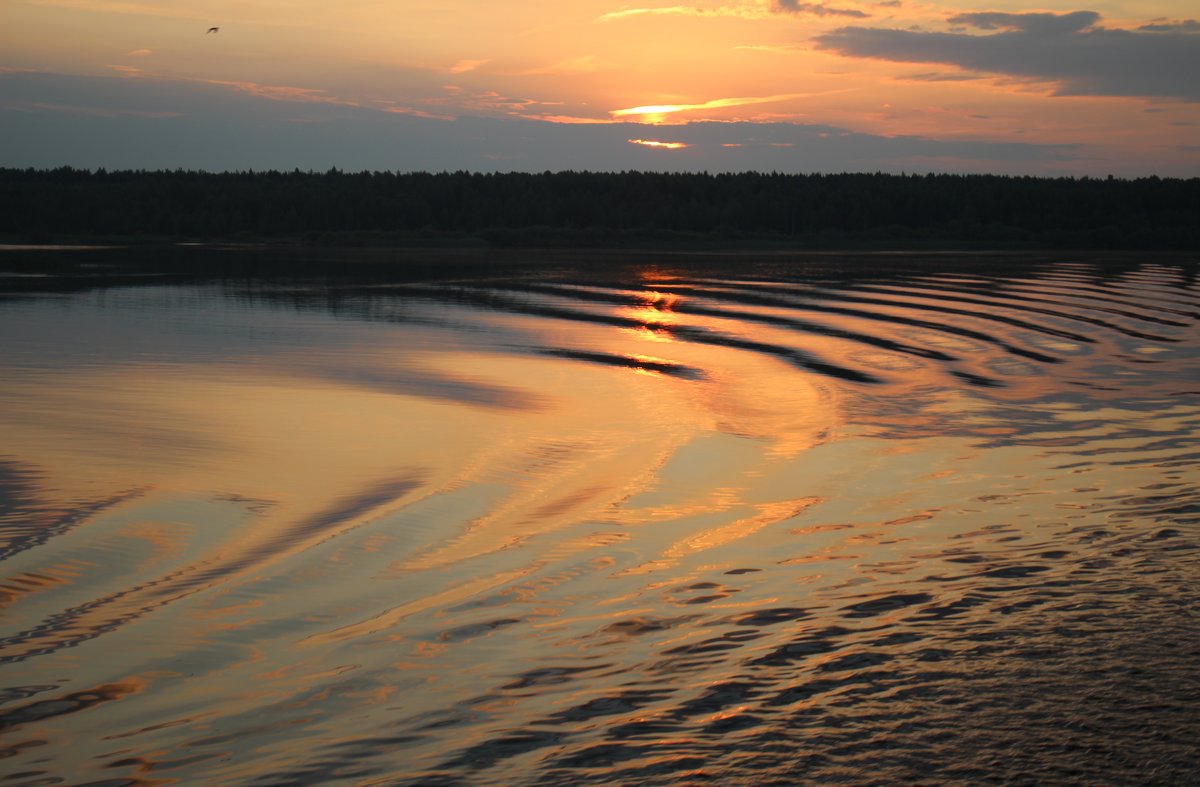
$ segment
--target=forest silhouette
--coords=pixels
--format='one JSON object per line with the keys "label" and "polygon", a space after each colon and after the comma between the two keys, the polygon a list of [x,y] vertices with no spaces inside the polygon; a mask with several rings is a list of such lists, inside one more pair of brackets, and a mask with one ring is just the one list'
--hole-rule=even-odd
{"label": "forest silhouette", "polygon": [[592,172],[507,173],[303,172],[106,171],[64,167],[55,169],[0,169],[0,238],[18,242],[120,239],[128,241],[270,241],[325,245],[483,242],[498,246],[604,246],[659,245],[818,248],[919,248],[945,246],[975,248],[1200,249],[1200,178],[1095,178],[968,175]]}

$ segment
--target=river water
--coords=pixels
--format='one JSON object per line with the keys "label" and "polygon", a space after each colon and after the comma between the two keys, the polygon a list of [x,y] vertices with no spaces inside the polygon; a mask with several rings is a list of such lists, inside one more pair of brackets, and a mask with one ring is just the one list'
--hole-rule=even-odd
{"label": "river water", "polygon": [[1194,259],[969,256],[653,257],[543,255],[535,264],[346,264],[329,270],[216,255],[220,276],[153,268],[117,252],[9,252],[0,259],[0,767],[1,784],[462,784],[1189,783],[1200,769],[1200,288]]}

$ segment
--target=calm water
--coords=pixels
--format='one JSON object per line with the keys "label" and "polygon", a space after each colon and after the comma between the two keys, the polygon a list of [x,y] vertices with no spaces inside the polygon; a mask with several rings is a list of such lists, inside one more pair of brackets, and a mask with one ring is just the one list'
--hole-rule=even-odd
{"label": "calm water", "polygon": [[439,274],[274,278],[240,276],[130,275],[119,252],[55,255],[56,275],[31,275],[28,253],[8,252],[0,297],[0,766],[3,784],[463,784],[904,782],[1195,783],[1200,757],[1200,294],[1194,261],[961,258],[647,261],[451,269]]}

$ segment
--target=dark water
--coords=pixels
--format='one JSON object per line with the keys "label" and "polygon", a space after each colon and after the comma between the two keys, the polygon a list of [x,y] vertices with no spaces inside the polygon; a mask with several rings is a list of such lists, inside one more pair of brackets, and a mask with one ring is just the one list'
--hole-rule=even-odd
{"label": "dark water", "polygon": [[1200,774],[1200,297],[1194,261],[1139,259],[872,258],[549,261],[533,267],[356,268],[361,276],[244,277],[248,265],[229,261],[221,278],[128,269],[119,252],[48,256],[40,268],[10,251],[0,304],[0,784],[180,784],[967,783],[1188,784]]}

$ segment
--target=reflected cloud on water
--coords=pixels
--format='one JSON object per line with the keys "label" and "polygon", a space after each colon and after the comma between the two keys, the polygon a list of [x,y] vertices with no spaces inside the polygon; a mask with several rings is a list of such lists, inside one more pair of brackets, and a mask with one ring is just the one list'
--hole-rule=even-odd
{"label": "reflected cloud on water", "polygon": [[1179,782],[1197,770],[1195,588],[1200,518],[1200,368],[1194,264],[1172,261],[850,259],[585,262],[423,268],[406,277],[377,266],[282,278],[203,277],[196,269],[124,274],[118,251],[104,273],[55,260],[51,276],[6,278],[0,308],[0,718],[10,770],[32,780],[160,782],[470,784],[863,781]]}

